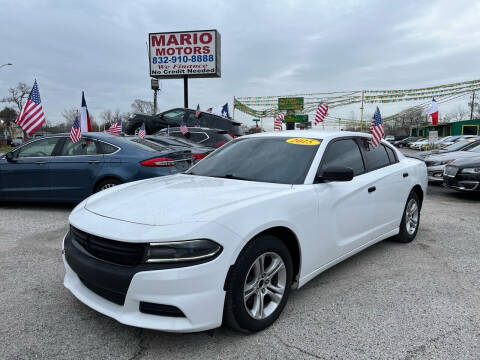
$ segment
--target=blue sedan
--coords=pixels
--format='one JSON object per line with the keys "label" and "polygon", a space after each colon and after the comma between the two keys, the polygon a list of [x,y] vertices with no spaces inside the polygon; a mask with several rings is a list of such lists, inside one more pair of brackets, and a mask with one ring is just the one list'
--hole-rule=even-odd
{"label": "blue sedan", "polygon": [[95,192],[126,182],[182,172],[190,167],[192,159],[191,152],[171,148],[137,137],[115,136],[103,133],[85,133],[79,142],[72,143],[68,134],[59,134],[35,139],[12,150],[0,158],[0,201],[52,201],[75,202],[80,201]]}

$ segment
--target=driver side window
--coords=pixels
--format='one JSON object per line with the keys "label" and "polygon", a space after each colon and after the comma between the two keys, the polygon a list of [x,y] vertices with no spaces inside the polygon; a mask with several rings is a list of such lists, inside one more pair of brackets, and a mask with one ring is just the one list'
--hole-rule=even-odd
{"label": "driver side window", "polygon": [[14,158],[40,157],[52,156],[53,151],[58,141],[58,137],[43,139],[36,141],[24,146],[17,150],[14,154]]}
{"label": "driver side window", "polygon": [[352,139],[341,139],[343,140],[338,140],[328,145],[326,152],[323,156],[322,163],[322,169],[329,167],[346,167],[351,168],[354,172],[354,177],[365,172],[365,169],[361,153],[358,145],[356,141]]}

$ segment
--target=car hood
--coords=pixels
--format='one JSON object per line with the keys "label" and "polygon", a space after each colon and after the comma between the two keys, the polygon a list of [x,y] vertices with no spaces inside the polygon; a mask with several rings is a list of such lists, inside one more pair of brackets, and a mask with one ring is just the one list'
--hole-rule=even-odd
{"label": "car hood", "polygon": [[478,153],[467,151],[455,151],[453,152],[449,152],[442,154],[428,156],[428,157],[424,159],[427,161],[445,161],[457,159],[476,157],[478,157],[480,154]]}
{"label": "car hood", "polygon": [[209,221],[233,207],[243,206],[249,202],[257,202],[266,197],[292,190],[290,185],[266,183],[208,177],[192,175],[177,174],[177,175],[154,178],[121,185],[100,192],[87,199],[85,206],[86,210],[102,216],[129,222],[150,225],[170,225],[184,222]]}
{"label": "car hood", "polygon": [[461,159],[455,161],[450,164],[451,165],[459,167],[480,167],[480,155],[479,153],[477,157]]}

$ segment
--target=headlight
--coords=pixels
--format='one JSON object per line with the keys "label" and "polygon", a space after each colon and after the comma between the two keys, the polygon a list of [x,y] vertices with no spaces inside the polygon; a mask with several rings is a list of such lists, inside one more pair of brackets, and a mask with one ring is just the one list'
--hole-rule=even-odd
{"label": "headlight", "polygon": [[146,261],[148,263],[166,263],[185,262],[203,260],[213,257],[219,253],[222,249],[220,245],[208,239],[200,239],[194,240],[163,243],[150,243],[148,247]]}
{"label": "headlight", "polygon": [[461,173],[468,174],[480,174],[480,167],[476,168],[465,168],[461,170]]}

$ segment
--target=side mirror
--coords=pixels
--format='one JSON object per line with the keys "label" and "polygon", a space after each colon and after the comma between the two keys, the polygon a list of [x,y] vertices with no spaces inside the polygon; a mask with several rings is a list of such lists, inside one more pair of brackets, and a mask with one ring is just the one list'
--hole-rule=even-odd
{"label": "side mirror", "polygon": [[15,160],[12,152],[8,152],[5,156],[6,160],[9,162],[14,162]]}
{"label": "side mirror", "polygon": [[354,178],[354,173],[352,169],[347,167],[338,167],[328,167],[323,170],[316,178],[317,182],[343,181],[350,181]]}

